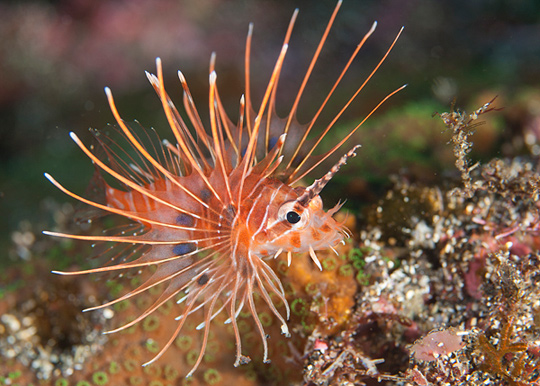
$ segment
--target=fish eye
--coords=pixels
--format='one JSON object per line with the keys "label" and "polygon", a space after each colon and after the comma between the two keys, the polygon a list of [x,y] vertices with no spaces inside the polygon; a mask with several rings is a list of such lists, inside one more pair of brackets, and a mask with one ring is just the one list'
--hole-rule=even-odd
{"label": "fish eye", "polygon": [[298,223],[301,219],[301,217],[297,212],[293,211],[289,211],[286,215],[286,218],[289,223],[294,224]]}
{"label": "fish eye", "polygon": [[291,226],[295,229],[298,230],[304,229],[310,222],[310,214],[308,210],[300,206],[297,202],[293,201],[288,201],[281,205],[278,211],[278,219]]}

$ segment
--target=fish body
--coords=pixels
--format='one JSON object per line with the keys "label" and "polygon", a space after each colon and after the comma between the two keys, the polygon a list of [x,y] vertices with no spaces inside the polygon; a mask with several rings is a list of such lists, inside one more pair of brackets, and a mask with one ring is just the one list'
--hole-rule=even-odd
{"label": "fish body", "polygon": [[[321,267],[315,251],[333,247],[349,234],[333,217],[341,205],[325,211],[319,193],[359,147],[355,145],[322,177],[306,188],[299,183],[319,165],[336,153],[365,120],[389,97],[402,88],[397,89],[381,101],[366,118],[326,153],[314,156],[313,152],[384,60],[395,43],[332,122],[311,142],[307,140],[321,112],[364,43],[374,30],[376,23],[362,40],[314,117],[305,125],[299,125],[295,118],[299,101],[340,6],[338,2],[315,53],[289,114],[283,120],[277,117],[274,110],[277,86],[297,12],[293,16],[260,106],[256,110],[251,101],[249,66],[252,30],[250,25],[246,47],[246,89],[240,103],[240,118],[235,124],[228,118],[219,98],[214,55],[211,60],[209,79],[209,129],[204,127],[184,76],[178,73],[184,91],[183,105],[189,119],[185,122],[164,88],[161,61],[157,59],[157,75],[146,73],[160,100],[176,143],[164,141],[150,146],[140,139],[119,114],[110,90],[106,92],[120,135],[135,156],[127,156],[103,134],[95,135],[102,155],[84,145],[73,132],[71,137],[93,162],[99,171],[112,177],[120,187],[114,187],[101,180],[105,195],[105,203],[90,200],[71,192],[46,173],[49,180],[68,195],[105,212],[122,216],[140,225],[140,229],[128,234],[92,236],[45,232],[50,235],[90,241],[116,243],[120,246],[132,245],[137,252],[131,255],[125,250],[103,267],[83,271],[55,273],[66,275],[154,269],[147,279],[135,289],[94,309],[104,308],[137,296],[159,285],[164,285],[164,290],[151,305],[134,320],[110,332],[116,332],[134,325],[180,294],[185,294],[179,302],[178,328],[149,363],[158,359],[180,334],[186,320],[199,310],[203,311],[203,321],[198,327],[202,335],[199,355],[188,376],[196,370],[204,355],[212,320],[220,313],[226,313],[236,340],[236,365],[248,362],[250,357],[243,355],[240,332],[236,320],[242,310],[251,314],[263,345],[264,361],[268,361],[267,337],[255,307],[254,294],[258,294],[281,324],[281,333],[290,336],[287,321],[290,311],[280,279],[268,264],[268,260],[286,252],[291,265],[292,253],[309,252],[314,264]],[[277,309],[273,299],[279,299],[284,309]]]}

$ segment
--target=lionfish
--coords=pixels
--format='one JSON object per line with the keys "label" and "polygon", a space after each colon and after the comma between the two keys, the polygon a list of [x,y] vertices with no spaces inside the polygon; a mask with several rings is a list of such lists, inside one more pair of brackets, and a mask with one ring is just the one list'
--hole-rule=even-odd
{"label": "lionfish", "polygon": [[[249,26],[245,49],[245,94],[241,97],[238,123],[234,124],[225,112],[218,92],[214,53],[210,60],[209,83],[209,132],[205,129],[183,74],[178,72],[183,91],[183,105],[189,121],[184,120],[165,90],[161,59],[156,59],[157,75],[146,73],[160,100],[176,144],[164,140],[155,145],[146,145],[120,116],[109,87],[105,92],[119,132],[137,157],[119,151],[98,132],[96,138],[105,157],[100,157],[95,149],[87,147],[74,133],[69,133],[72,139],[102,172],[116,180],[123,188],[117,189],[101,179],[106,203],[90,200],[71,192],[49,175],[44,174],[56,187],[73,198],[107,213],[119,215],[140,226],[142,231],[101,236],[79,235],[45,231],[47,235],[96,242],[116,243],[119,251],[104,267],[74,272],[52,272],[63,275],[76,275],[131,270],[149,270],[149,278],[135,289],[114,300],[86,310],[102,309],[162,285],[164,289],[153,303],[134,320],[107,333],[121,331],[139,322],[179,294],[184,294],[178,301],[181,311],[176,329],[168,341],[148,364],[157,360],[174,342],[186,322],[196,311],[203,310],[203,320],[196,329],[203,330],[199,355],[188,375],[192,375],[203,359],[208,340],[211,322],[218,314],[225,312],[234,332],[236,347],[235,366],[251,361],[243,352],[237,317],[244,308],[251,314],[263,344],[263,361],[268,362],[267,335],[257,313],[253,294],[258,294],[281,324],[282,335],[291,336],[287,324],[290,312],[281,280],[265,261],[286,252],[289,266],[294,253],[308,252],[315,265],[321,269],[315,250],[331,248],[348,236],[346,228],[333,218],[341,204],[325,212],[319,193],[360,146],[354,146],[322,177],[306,188],[298,184],[317,167],[333,155],[386,100],[404,87],[400,87],[381,100],[364,119],[326,153],[315,156],[314,151],[385,60],[399,37],[401,29],[381,60],[333,119],[310,145],[308,139],[320,115],[365,42],[375,30],[376,22],[361,40],[313,117],[307,124],[301,125],[295,119],[298,106],[308,81],[341,5],[338,1],[302,81],[291,108],[285,119],[277,117],[275,110],[277,86],[298,10],[294,11],[259,108],[252,104],[250,86],[250,58],[253,24]],[[283,301],[286,317],[276,308],[272,296]]]}

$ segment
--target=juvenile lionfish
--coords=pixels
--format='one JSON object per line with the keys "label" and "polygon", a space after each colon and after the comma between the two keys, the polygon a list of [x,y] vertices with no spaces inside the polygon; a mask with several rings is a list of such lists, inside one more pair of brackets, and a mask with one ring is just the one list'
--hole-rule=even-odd
{"label": "juvenile lionfish", "polygon": [[[201,309],[204,321],[196,328],[202,331],[202,341],[198,357],[188,376],[192,375],[201,362],[207,345],[211,322],[218,314],[225,312],[232,327],[236,343],[235,367],[251,360],[243,355],[237,317],[244,308],[251,314],[263,344],[263,361],[268,362],[267,336],[255,308],[254,293],[258,294],[281,324],[281,333],[290,337],[287,321],[290,311],[280,279],[265,261],[286,252],[290,266],[293,253],[308,252],[317,267],[322,268],[315,251],[332,247],[343,240],[347,229],[331,217],[340,209],[340,203],[325,213],[319,193],[360,146],[354,146],[321,178],[308,187],[298,186],[299,182],[339,149],[386,100],[405,86],[400,87],[381,100],[364,119],[326,153],[314,156],[314,151],[384,61],[400,35],[400,31],[381,60],[340,111],[311,144],[307,140],[321,113],[361,48],[375,29],[376,22],[362,39],[310,122],[301,126],[295,118],[300,100],[341,4],[339,0],[332,14],[287,116],[283,119],[276,116],[275,110],[277,86],[298,10],[294,12],[260,106],[256,110],[252,103],[250,88],[250,59],[252,28],[250,24],[245,50],[245,94],[241,97],[238,123],[234,124],[224,110],[216,85],[215,54],[211,56],[209,80],[209,106],[210,132],[205,130],[183,74],[177,72],[183,88],[183,103],[189,122],[183,119],[165,90],[161,60],[156,59],[157,75],[146,73],[157,94],[177,143],[161,142],[157,145],[146,145],[119,115],[110,89],[105,89],[109,104],[118,126],[117,130],[132,148],[130,155],[100,133],[95,136],[105,157],[98,157],[97,150],[88,148],[73,132],[71,137],[97,167],[117,181],[124,189],[116,189],[101,179],[105,192],[105,203],[89,200],[69,191],[48,174],[44,174],[57,188],[77,200],[106,212],[122,216],[140,225],[142,231],[116,235],[86,236],[44,231],[48,235],[88,241],[116,243],[119,250],[104,267],[75,272],[53,272],[64,275],[151,269],[149,278],[132,291],[108,303],[88,309],[93,310],[110,306],[161,285],[165,287],[157,299],[136,319],[110,332],[121,331],[139,322],[180,293],[185,294],[179,301],[181,312],[176,330],[159,352],[148,364],[158,359],[176,339],[188,318]],[[272,297],[280,299],[285,306],[286,317],[274,305]]]}

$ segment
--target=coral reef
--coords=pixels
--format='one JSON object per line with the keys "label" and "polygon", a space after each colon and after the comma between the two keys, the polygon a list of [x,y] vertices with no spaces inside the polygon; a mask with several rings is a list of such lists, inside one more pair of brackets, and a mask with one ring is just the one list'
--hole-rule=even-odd
{"label": "coral reef", "polygon": [[[335,252],[321,253],[322,271],[305,255],[294,256],[290,268],[284,256],[270,262],[282,280],[291,306],[291,339],[280,336],[280,325],[259,305],[259,316],[269,334],[270,365],[262,363],[262,346],[248,315],[240,314],[238,324],[252,363],[233,368],[234,347],[232,331],[222,316],[215,319],[201,369],[193,377],[183,378],[198,352],[199,334],[182,334],[159,361],[147,367],[139,366],[157,351],[175,327],[175,303],[170,301],[144,320],[117,334],[100,334],[132,320],[151,299],[144,295],[99,311],[80,313],[81,309],[91,307],[131,290],[141,279],[135,276],[97,280],[60,278],[42,272],[74,264],[88,265],[86,257],[93,253],[87,244],[68,242],[54,244],[26,225],[14,234],[13,255],[25,256],[28,262],[6,270],[2,276],[0,332],[0,378],[4,384],[63,385],[222,385],[293,384],[316,385],[374,384],[427,385],[493,384],[518,386],[540,384],[540,350],[537,324],[540,307],[540,277],[538,191],[540,177],[533,156],[485,161],[474,167],[461,168],[455,178],[432,186],[403,175],[394,177],[385,195],[357,217],[340,214],[354,236]],[[61,230],[76,229],[73,207],[49,205]],[[470,140],[470,136],[456,136],[454,144]],[[461,111],[462,122],[469,124],[468,113]],[[196,320],[186,327],[196,332]],[[100,222],[84,225],[100,229]],[[529,138],[528,148],[535,148]]]}

